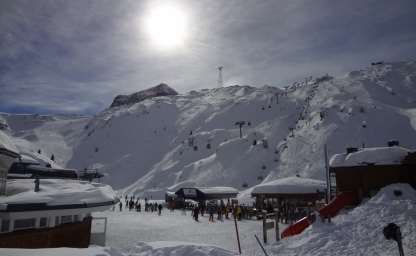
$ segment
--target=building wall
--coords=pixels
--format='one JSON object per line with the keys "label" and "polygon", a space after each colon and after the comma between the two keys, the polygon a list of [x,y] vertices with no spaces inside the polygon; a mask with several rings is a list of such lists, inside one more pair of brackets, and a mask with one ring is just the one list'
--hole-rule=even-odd
{"label": "building wall", "polygon": [[351,191],[356,192],[359,198],[370,196],[377,192],[381,188],[390,184],[397,183],[408,183],[416,188],[416,166],[408,165],[385,165],[381,166],[373,165],[368,166],[340,167],[330,169],[331,171],[336,173],[337,192]]}
{"label": "building wall", "polygon": [[0,234],[0,248],[42,248],[65,247],[85,248],[89,246],[91,231],[91,217],[87,217],[81,222],[63,224],[53,228],[35,229],[16,231],[9,233]]}

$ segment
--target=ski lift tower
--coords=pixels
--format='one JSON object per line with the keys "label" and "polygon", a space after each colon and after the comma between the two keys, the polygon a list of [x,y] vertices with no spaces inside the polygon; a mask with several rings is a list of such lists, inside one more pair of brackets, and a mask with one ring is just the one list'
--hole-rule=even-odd
{"label": "ski lift tower", "polygon": [[219,73],[218,74],[218,87],[223,87],[223,78],[222,74],[223,66],[219,66],[218,69]]}

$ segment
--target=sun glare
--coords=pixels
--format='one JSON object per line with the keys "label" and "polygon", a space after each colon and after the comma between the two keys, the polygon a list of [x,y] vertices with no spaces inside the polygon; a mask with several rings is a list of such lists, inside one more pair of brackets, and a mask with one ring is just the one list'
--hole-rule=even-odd
{"label": "sun glare", "polygon": [[176,5],[164,3],[154,7],[149,10],[144,20],[144,27],[145,31],[149,37],[153,46],[163,50],[169,50],[177,48],[184,45],[187,37],[188,27],[188,20],[186,14],[183,9]]}

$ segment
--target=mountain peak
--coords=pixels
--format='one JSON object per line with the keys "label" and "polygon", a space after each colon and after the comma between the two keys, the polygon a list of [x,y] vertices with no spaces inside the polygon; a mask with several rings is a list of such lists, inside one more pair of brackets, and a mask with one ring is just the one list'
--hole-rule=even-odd
{"label": "mountain peak", "polygon": [[131,105],[142,101],[146,99],[163,96],[177,95],[178,94],[175,90],[164,83],[162,83],[158,85],[129,95],[119,95],[115,97],[110,107],[110,108],[125,105]]}

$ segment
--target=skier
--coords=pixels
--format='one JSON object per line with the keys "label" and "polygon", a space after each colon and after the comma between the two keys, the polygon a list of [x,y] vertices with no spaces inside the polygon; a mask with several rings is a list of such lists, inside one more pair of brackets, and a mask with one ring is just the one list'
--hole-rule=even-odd
{"label": "skier", "polygon": [[158,214],[160,217],[162,209],[162,204],[159,204],[158,207]]}
{"label": "skier", "polygon": [[121,201],[119,203],[119,207],[120,213],[122,210],[123,205]]}

